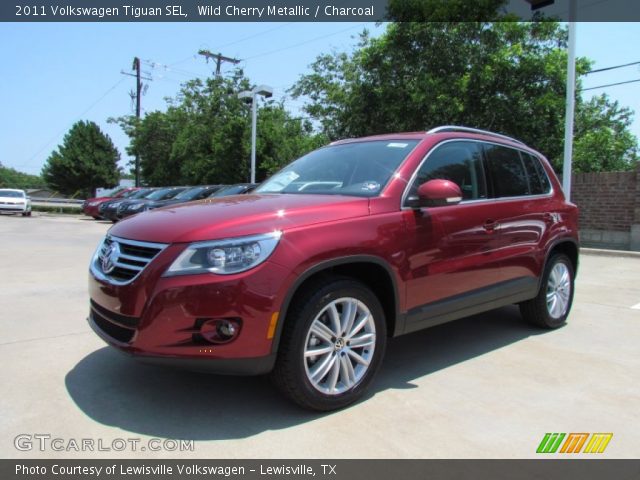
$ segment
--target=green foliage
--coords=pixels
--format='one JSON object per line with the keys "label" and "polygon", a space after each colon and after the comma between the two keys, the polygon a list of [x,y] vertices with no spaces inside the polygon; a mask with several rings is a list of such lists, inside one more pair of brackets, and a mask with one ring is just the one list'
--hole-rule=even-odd
{"label": "green foliage", "polygon": [[[293,97],[305,97],[308,101],[305,111],[320,122],[323,131],[331,140],[397,131],[423,131],[438,125],[455,124],[491,130],[520,138],[546,155],[557,170],[561,169],[563,152],[566,79],[566,30],[556,21],[535,22],[391,23],[380,38],[370,39],[365,31],[354,54],[335,53],[320,55],[311,66],[311,73],[302,76],[292,90]],[[581,111],[593,119],[580,119],[583,125],[597,124],[600,129],[612,128],[617,136],[629,131],[620,123],[611,125],[615,118],[600,104]],[[411,2],[391,2],[396,7],[395,18],[411,18]],[[585,73],[590,67],[590,61],[582,58],[577,61],[577,74]],[[611,151],[614,135],[607,136],[599,129],[598,141],[607,141],[607,150]],[[486,1],[484,6],[496,15],[501,2]],[[428,1],[413,3],[431,8],[444,2]],[[579,148],[575,154],[579,164],[586,152]],[[579,129],[578,145],[588,128]],[[618,148],[631,144],[626,140],[617,142]],[[634,155],[626,150],[620,158],[630,158]]]}
{"label": "green foliage", "polygon": [[[249,90],[252,86],[241,70],[236,70],[231,76],[210,78],[205,81],[193,80],[184,84],[176,98],[168,100],[169,104],[165,112],[151,112],[139,121],[132,117],[125,117],[113,120],[119,123],[132,140],[127,151],[131,155],[139,155],[141,176],[146,184],[159,186],[182,184],[229,184],[248,181],[250,171],[251,110],[237,95],[239,91]],[[287,163],[323,143],[322,137],[315,136],[309,123],[291,117],[281,104],[261,101],[258,114],[257,161],[257,178],[260,180]]]}
{"label": "green foliage", "polygon": [[27,174],[11,168],[0,165],[0,187],[5,188],[16,188],[20,189],[35,188],[40,188],[45,186],[45,182],[40,176]]}
{"label": "green foliage", "polygon": [[446,22],[454,21],[458,22],[500,20],[508,19],[502,12],[503,8],[508,4],[508,0],[475,0],[471,2],[467,0],[388,0],[387,19],[399,22]]}
{"label": "green foliage", "polygon": [[51,153],[42,170],[42,176],[48,185],[55,190],[68,195],[78,195],[91,196],[98,187],[112,187],[118,184],[121,173],[117,164],[120,155],[109,137],[104,134],[95,122],[79,121],[73,125],[63,140],[63,144]]}
{"label": "green foliage", "polygon": [[615,171],[631,170],[638,165],[638,143],[636,138],[629,130],[632,120],[633,112],[628,108],[621,108],[617,101],[611,102],[606,95],[594,97],[589,101],[580,103],[576,112],[573,171],[580,172]]}
{"label": "green foliage", "polygon": [[74,206],[52,205],[32,205],[32,211],[37,212],[49,213],[60,214],[65,214],[78,215],[82,212],[79,206]]}

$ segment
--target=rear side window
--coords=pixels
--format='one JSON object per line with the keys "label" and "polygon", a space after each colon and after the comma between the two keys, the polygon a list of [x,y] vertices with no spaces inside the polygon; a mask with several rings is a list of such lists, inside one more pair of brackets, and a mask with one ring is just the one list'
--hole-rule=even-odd
{"label": "rear side window", "polygon": [[485,149],[489,174],[492,182],[495,197],[507,197],[524,196],[529,194],[529,184],[527,174],[522,160],[518,151],[514,149],[495,145],[486,145]]}
{"label": "rear side window", "polygon": [[463,200],[471,200],[487,198],[487,190],[482,161],[482,148],[475,142],[463,141],[465,142],[449,142],[437,147],[428,157],[419,170],[409,192],[409,196],[415,196],[420,185],[430,180],[437,179],[450,180],[459,186],[463,194]]}
{"label": "rear side window", "polygon": [[530,193],[533,195],[547,194],[551,188],[550,182],[546,173],[539,159],[532,155],[520,151],[529,180],[530,188]]}

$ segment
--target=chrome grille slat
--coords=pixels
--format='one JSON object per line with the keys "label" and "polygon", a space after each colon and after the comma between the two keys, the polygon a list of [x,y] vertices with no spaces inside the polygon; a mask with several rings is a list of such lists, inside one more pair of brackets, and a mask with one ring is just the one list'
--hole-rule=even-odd
{"label": "chrome grille slat", "polygon": [[107,235],[98,249],[91,264],[91,272],[97,278],[115,285],[125,285],[131,283],[162,250],[168,246],[166,244],[136,241]]}

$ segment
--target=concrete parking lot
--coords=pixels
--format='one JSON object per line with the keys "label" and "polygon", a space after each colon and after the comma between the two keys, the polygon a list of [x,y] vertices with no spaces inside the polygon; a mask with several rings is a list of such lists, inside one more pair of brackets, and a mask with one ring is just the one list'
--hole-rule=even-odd
{"label": "concrete parking lot", "polygon": [[[321,415],[301,410],[280,397],[265,378],[213,376],[141,365],[107,348],[87,325],[88,298],[86,290],[87,263],[109,224],[73,216],[47,216],[34,213],[33,218],[0,215],[0,384],[0,456],[4,458],[196,457],[214,458],[531,458],[546,432],[613,432],[612,440],[601,458],[640,458],[640,258],[582,255],[574,306],[568,325],[556,331],[542,331],[524,324],[514,306],[391,340],[383,367],[367,399],[343,411]],[[142,451],[150,438],[194,440],[193,451]],[[47,448],[41,452],[37,440],[30,451],[15,448],[17,435],[49,434],[64,451]],[[136,451],[75,451],[73,442],[91,438],[106,448],[141,439]]]}

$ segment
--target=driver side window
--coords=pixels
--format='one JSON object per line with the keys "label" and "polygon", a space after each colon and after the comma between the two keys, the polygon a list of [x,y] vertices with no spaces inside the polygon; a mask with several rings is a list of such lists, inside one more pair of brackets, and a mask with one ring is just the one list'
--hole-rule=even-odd
{"label": "driver side window", "polygon": [[477,142],[464,141],[462,142],[450,142],[436,148],[421,166],[409,192],[409,197],[417,195],[418,186],[430,180],[441,179],[452,181],[460,187],[463,195],[463,200],[474,200],[487,198],[487,191],[482,160],[482,149]]}

